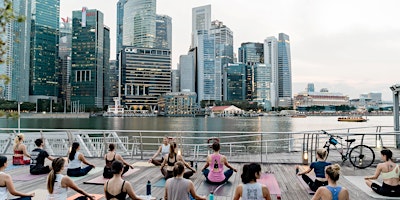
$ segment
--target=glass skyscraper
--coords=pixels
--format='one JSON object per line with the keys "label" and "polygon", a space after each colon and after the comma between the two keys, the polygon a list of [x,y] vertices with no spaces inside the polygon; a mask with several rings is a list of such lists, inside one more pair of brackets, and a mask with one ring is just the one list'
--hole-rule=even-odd
{"label": "glass skyscraper", "polygon": [[59,35],[59,24],[60,0],[32,0],[31,11],[32,12],[31,19],[31,24],[30,65],[30,80],[29,78],[30,85],[29,89],[30,99],[31,102],[36,102],[36,99],[51,98],[56,100],[58,93],[57,66]]}
{"label": "glass skyscraper", "polygon": [[157,15],[156,20],[156,35],[155,48],[163,49],[167,49],[172,50],[172,18],[166,15]]}
{"label": "glass skyscraper", "polygon": [[279,86],[278,79],[279,81],[278,70],[278,42],[276,38],[277,37],[272,36],[267,38],[264,41],[264,62],[265,64],[269,64],[271,67],[271,106],[275,108],[279,107],[278,102],[279,104],[279,96],[278,92],[279,90]]}
{"label": "glass skyscraper", "polygon": [[191,48],[197,47],[198,41],[198,36],[200,35],[207,34],[211,27],[211,5],[205,5],[207,6],[202,6],[193,8],[192,11],[192,39]]}
{"label": "glass skyscraper", "polygon": [[123,26],[124,9],[125,3],[128,1],[126,0],[119,0],[117,4],[117,28],[116,45],[116,51],[117,55],[122,49],[123,39],[123,32],[124,24]]}
{"label": "glass skyscraper", "polygon": [[107,39],[109,40],[109,35],[107,38],[107,31],[104,27],[103,17],[103,13],[95,9],[82,8],[82,10],[77,11],[73,11],[73,21],[72,44],[72,55],[71,78],[71,84],[72,88],[71,95],[71,101],[79,101],[79,104],[83,105],[84,104],[86,108],[92,108],[94,107],[103,108],[103,77],[104,63],[109,61],[109,50],[104,50],[109,47],[109,43]]}
{"label": "glass skyscraper", "polygon": [[270,91],[271,83],[271,65],[269,64],[262,64],[258,63],[254,65],[254,87],[253,102],[257,102],[265,108],[265,109],[270,110],[271,108],[271,101],[270,103],[271,95]]}
{"label": "glass skyscraper", "polygon": [[291,106],[292,90],[292,79],[291,66],[291,62],[290,43],[289,36],[283,33],[279,33],[278,50],[278,86],[279,102],[279,106],[281,106],[286,107]]}
{"label": "glass skyscraper", "polygon": [[224,101],[244,101],[246,98],[246,65],[242,63],[237,63],[233,64],[229,63],[224,69],[224,83],[225,87],[224,92],[225,92],[224,97]]}
{"label": "glass skyscraper", "polygon": [[124,7],[123,22],[123,46],[129,46],[142,47],[151,48],[155,47],[156,29],[156,0],[130,0],[125,3]]}
{"label": "glass skyscraper", "polygon": [[58,75],[58,79],[60,87],[59,88],[59,100],[66,101],[66,105],[70,105],[71,87],[70,79],[71,71],[71,59],[72,37],[72,19],[68,18],[62,18],[62,21],[60,25],[59,48],[59,65],[60,69]]}

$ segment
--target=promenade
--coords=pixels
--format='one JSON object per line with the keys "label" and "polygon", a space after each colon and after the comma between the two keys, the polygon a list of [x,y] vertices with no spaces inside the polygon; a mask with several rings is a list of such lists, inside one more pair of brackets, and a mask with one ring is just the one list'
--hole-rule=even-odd
{"label": "promenade", "polygon": [[[279,163],[279,159],[284,162],[287,157],[293,159],[297,157],[300,161],[301,155],[300,151],[290,153],[277,153],[269,154],[270,158],[277,162],[262,164],[262,172],[269,171],[273,173],[277,180],[282,194],[280,199],[299,200],[311,199],[313,195],[309,195],[299,181],[295,173],[295,169],[296,163],[284,164]],[[146,191],[146,186],[148,179],[153,184],[152,189],[152,195],[158,200],[162,198],[164,194],[164,187],[155,187],[154,184],[162,178],[159,167],[153,166],[136,166],[140,169],[132,174],[123,178],[132,183],[135,192],[140,195],[144,195]],[[342,175],[339,181],[339,184],[349,189],[351,199],[372,199],[367,194],[359,189],[353,184],[342,176],[365,176],[374,174],[376,164],[366,169],[355,169],[349,162],[345,162],[342,168]],[[78,186],[92,194],[103,194],[103,185],[98,185],[84,184],[84,182],[102,175],[102,170],[104,166],[104,160],[101,158],[88,158],[89,162],[94,163],[99,170],[95,174],[90,174],[79,180],[75,181]],[[215,196],[215,199],[222,200],[232,200],[236,186],[240,184],[241,180],[240,176],[242,172],[242,167],[244,163],[240,162],[232,162],[231,164],[239,170],[230,179],[230,183],[224,186],[224,196]],[[30,192],[36,190],[40,190],[44,191],[46,188],[46,175],[32,180],[22,181],[14,181],[15,187],[19,190],[25,192]],[[196,189],[201,194],[206,195],[201,188],[205,180],[204,176],[199,171],[191,177]],[[6,171],[13,177],[29,173],[29,166]],[[330,156],[329,161],[336,163],[342,163],[338,156]],[[129,163],[146,162],[147,160],[132,159],[128,157],[126,159]],[[68,197],[77,193],[69,188]],[[200,170],[205,162],[198,162],[198,169]],[[378,161],[374,162],[379,163],[379,152],[376,148],[376,154]],[[399,155],[400,151],[394,149],[394,155]],[[252,156],[246,156],[250,162]],[[186,161],[191,161],[188,157]],[[67,174],[65,169],[63,174]],[[204,159],[202,156],[199,161]],[[11,156],[8,156],[10,161]],[[34,199],[40,199],[38,197]]]}

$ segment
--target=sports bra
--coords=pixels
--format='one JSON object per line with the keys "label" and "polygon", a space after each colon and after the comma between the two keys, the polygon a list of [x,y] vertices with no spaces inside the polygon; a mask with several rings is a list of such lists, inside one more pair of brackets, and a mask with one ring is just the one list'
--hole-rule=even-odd
{"label": "sports bra", "polygon": [[325,187],[331,192],[332,196],[332,200],[338,200],[338,197],[340,192],[342,188],[341,186],[333,187],[328,185],[328,186]]}
{"label": "sports bra", "polygon": [[398,178],[400,177],[400,171],[399,166],[400,165],[396,164],[395,168],[392,170],[388,172],[381,172],[381,174],[383,179]]}
{"label": "sports bra", "polygon": [[107,156],[105,156],[106,167],[111,168],[111,165],[115,160],[116,153],[114,153],[114,156],[112,160],[107,160]]}
{"label": "sports bra", "polygon": [[[6,185],[2,186],[0,186],[0,200],[4,200],[3,199],[5,200],[7,197],[8,193]],[[0,172],[0,174],[5,174],[4,172]]]}
{"label": "sports bra", "polygon": [[115,199],[120,200],[125,200],[126,198],[127,192],[123,192],[123,188],[124,188],[125,181],[123,181],[123,183],[121,187],[121,192],[119,194],[115,195],[110,194],[108,191],[108,182],[110,181],[107,181],[106,188],[106,198],[107,200],[115,198]]}
{"label": "sports bra", "polygon": [[175,166],[173,165],[177,162],[176,158],[176,154],[174,154],[174,159],[175,161],[174,162],[170,162],[170,157],[168,156],[167,162],[168,166]]}

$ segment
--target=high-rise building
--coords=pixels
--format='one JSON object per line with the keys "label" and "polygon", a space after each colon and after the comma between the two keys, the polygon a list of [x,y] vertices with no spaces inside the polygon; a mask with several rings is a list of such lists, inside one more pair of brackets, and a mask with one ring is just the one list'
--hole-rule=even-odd
{"label": "high-rise building", "polygon": [[200,35],[207,34],[211,27],[211,5],[205,5],[207,6],[202,6],[193,8],[192,11],[192,39],[191,48],[197,47],[198,41],[198,36]]}
{"label": "high-rise building", "polygon": [[29,101],[34,102],[38,99],[57,99],[58,91],[58,83],[56,70],[58,65],[59,22],[60,4],[60,0],[42,0],[38,1],[32,1],[31,9],[32,13],[31,19],[30,58],[30,74],[29,83],[30,81],[29,92],[30,96]]}
{"label": "high-rise building", "polygon": [[225,85],[224,92],[225,92],[223,101],[244,101],[246,98],[246,65],[242,63],[233,63],[235,64],[228,63],[228,64],[224,69],[224,87]]}
{"label": "high-rise building", "polygon": [[[105,85],[106,80],[110,81],[114,81],[116,77],[109,77],[108,74],[105,74],[106,69],[110,69],[110,46],[111,48],[110,41],[110,29],[108,26],[104,26],[104,35],[103,46],[104,44],[103,51],[104,55],[103,62],[103,70],[104,68],[103,75],[103,85],[104,83]],[[104,85],[103,94],[103,106],[106,105],[111,105],[112,103],[113,102],[108,100],[110,99],[107,99],[107,103],[105,98],[106,94],[104,92],[105,92],[105,88],[106,86]],[[110,80],[113,79],[114,79],[114,80]]]}
{"label": "high-rise building", "polygon": [[171,72],[171,92],[179,92],[180,90],[180,74],[179,69],[172,69]]}
{"label": "high-rise building", "polygon": [[253,101],[258,103],[264,107],[265,109],[270,110],[271,108],[271,91],[270,93],[272,79],[271,78],[271,65],[269,64],[259,64],[259,63],[254,65],[254,88]]}
{"label": "high-rise building", "polygon": [[58,54],[59,56],[59,66],[60,70],[58,70],[59,92],[58,96],[58,100],[64,102],[65,100],[67,105],[70,105],[71,87],[70,79],[71,71],[71,61],[72,39],[72,19],[68,18],[62,18],[62,22],[60,24],[59,48]]}
{"label": "high-rise building", "polygon": [[172,50],[172,18],[166,15],[157,15],[156,18],[156,37],[155,48],[163,49],[167,49]]}
{"label": "high-rise building", "polygon": [[30,46],[31,24],[31,8],[32,0],[13,0],[13,11],[16,16],[24,16],[27,18],[22,22],[12,21],[6,25],[6,41],[7,49],[6,62],[1,64],[0,65],[0,74],[6,74],[10,79],[10,83],[4,86],[4,82],[0,82],[0,98],[4,98],[8,100],[13,100],[23,102],[29,101],[29,80],[30,58]]}
{"label": "high-rise building", "polygon": [[126,2],[124,6],[123,23],[123,45],[126,46],[144,47],[149,48],[155,48],[156,28],[156,0],[131,0]]}
{"label": "high-rise building", "polygon": [[277,37],[272,36],[267,38],[264,41],[264,63],[270,65],[271,67],[271,85],[270,89],[271,107],[278,108],[279,96],[278,92],[279,90],[279,86],[278,79],[279,81],[278,70],[278,42],[276,38]]}
{"label": "high-rise building", "polygon": [[171,55],[170,50],[163,49],[128,47],[124,47],[121,60],[122,74],[122,100],[125,105],[134,110],[146,110],[153,111],[157,110],[158,97],[168,92],[171,92]]}
{"label": "high-rise building", "polygon": [[124,7],[127,0],[119,0],[117,3],[117,26],[116,47],[116,51],[117,55],[122,49],[123,43],[123,30],[124,26],[123,25]]}
{"label": "high-rise building", "polygon": [[79,101],[79,105],[85,105],[86,108],[92,108],[94,107],[103,108],[103,77],[104,63],[108,62],[109,58],[106,58],[108,49],[105,53],[106,44],[105,46],[105,40],[107,40],[107,31],[104,27],[103,17],[103,13],[95,9],[90,9],[84,8],[80,11],[73,11],[73,21],[72,44],[72,55],[71,78],[71,85],[72,89],[71,94],[71,101]]}
{"label": "high-rise building", "polygon": [[314,83],[308,83],[307,88],[307,92],[314,92],[315,90]]}
{"label": "high-rise building", "polygon": [[290,43],[289,36],[283,33],[279,33],[278,50],[278,86],[279,102],[279,106],[284,107],[288,107],[292,105],[292,79],[291,64],[291,60]]}
{"label": "high-rise building", "polygon": [[109,63],[108,67],[105,68],[104,73],[104,104],[105,106],[110,105],[114,105],[113,97],[118,97],[118,95],[119,69],[116,60],[110,60]]}
{"label": "high-rise building", "polygon": [[184,91],[195,92],[197,91],[196,86],[196,82],[197,77],[196,72],[196,60],[195,60],[197,52],[196,48],[194,48],[186,55],[181,55],[180,58],[178,67],[180,74],[180,91]]}
{"label": "high-rise building", "polygon": [[246,43],[242,43],[240,48],[239,49],[238,54],[239,62],[243,63],[247,65],[252,65],[256,63],[264,63],[264,47],[263,43],[260,43],[248,42]]}

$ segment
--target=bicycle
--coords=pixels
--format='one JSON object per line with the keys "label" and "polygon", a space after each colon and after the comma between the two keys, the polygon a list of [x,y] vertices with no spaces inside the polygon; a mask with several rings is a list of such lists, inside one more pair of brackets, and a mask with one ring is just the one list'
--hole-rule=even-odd
{"label": "bicycle", "polygon": [[[330,147],[332,144],[339,153],[340,153],[342,161],[342,165],[346,160],[349,160],[351,164],[355,167],[362,169],[366,168],[372,165],[375,159],[375,154],[373,150],[369,147],[363,144],[357,145],[351,148],[349,147],[357,140],[355,139],[347,139],[345,140],[346,144],[346,153],[343,152],[343,143],[334,138],[336,138],[340,139],[342,141],[343,138],[339,136],[330,134],[323,130],[322,129],[323,134],[325,134],[329,136],[329,138],[325,143],[324,147],[327,151],[327,156],[326,154],[325,161],[329,155]],[[338,143],[341,147],[340,151],[337,146],[337,144]]]}

